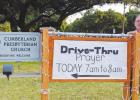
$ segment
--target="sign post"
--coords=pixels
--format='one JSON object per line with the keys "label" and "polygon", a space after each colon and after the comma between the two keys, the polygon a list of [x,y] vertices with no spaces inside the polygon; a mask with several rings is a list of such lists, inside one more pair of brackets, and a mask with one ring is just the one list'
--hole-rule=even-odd
{"label": "sign post", "polygon": [[132,91],[131,89],[132,93],[132,100],[138,100],[139,88],[139,74],[140,60],[140,34],[138,34],[136,33],[134,37],[134,43],[133,52],[134,54],[133,65],[132,80]]}
{"label": "sign post", "polygon": [[[114,34],[114,36],[109,34],[98,35],[97,36],[89,33],[88,36],[82,33],[78,34],[71,33],[69,34],[65,33],[61,33],[49,32],[47,28],[43,28],[45,29],[42,29],[42,46],[43,44],[42,51],[42,91],[41,100],[48,100],[48,83],[51,82],[123,82],[127,88],[124,87],[124,91],[123,89],[124,95],[124,100],[128,100],[130,96],[130,77],[131,73],[130,68],[135,62],[132,61],[132,52],[133,46],[132,39],[128,36],[124,37],[126,36],[120,35]],[[132,95],[133,96],[131,97],[136,98],[132,100],[137,100],[137,95],[134,91]],[[132,87],[133,89],[137,86],[137,82],[135,80]],[[133,79],[135,78],[136,80],[136,74],[134,74],[137,70],[133,70]],[[140,58],[135,58],[138,59]]]}
{"label": "sign post", "polygon": [[48,68],[49,70],[49,48],[48,50],[49,46],[49,43],[48,38],[49,40],[48,31],[45,27],[45,29],[40,30],[42,31],[42,47],[43,45],[42,52],[42,70],[41,68],[42,76],[42,80],[41,89],[42,87],[41,92],[41,100],[48,100],[48,86],[49,80],[49,76],[48,72],[49,74]]}
{"label": "sign post", "polygon": [[129,55],[127,56],[130,56],[128,66],[130,66],[130,68],[128,68],[129,72],[128,82],[124,82],[123,91],[123,100],[128,100],[132,97],[131,93],[132,95],[131,90],[132,87],[131,82],[132,78],[132,74],[133,70],[132,72],[133,58],[133,53],[132,53],[134,42],[133,44],[133,39],[135,38],[132,37],[128,37],[130,43],[127,45],[129,45],[128,48],[128,53]]}

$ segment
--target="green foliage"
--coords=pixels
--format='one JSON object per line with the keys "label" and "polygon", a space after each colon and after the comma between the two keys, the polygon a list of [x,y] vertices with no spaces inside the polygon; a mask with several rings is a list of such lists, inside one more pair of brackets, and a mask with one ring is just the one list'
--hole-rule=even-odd
{"label": "green foliage", "polygon": [[[48,27],[51,26],[57,28],[55,29],[60,29],[60,27],[62,23],[63,20],[68,17],[68,16],[81,11],[91,8],[95,5],[102,5],[106,3],[117,3],[124,0],[1,0],[0,7],[0,15],[4,16],[6,20],[10,22],[12,31],[30,31],[28,30],[34,31],[38,31],[39,27],[48,26]],[[0,20],[1,22],[1,18]]]}
{"label": "green foliage", "polygon": [[96,11],[93,13],[89,11],[85,13],[83,17],[77,20],[73,23],[68,26],[67,31],[85,32],[103,33],[112,33],[114,28],[116,31],[116,33],[121,33],[122,27],[122,23],[123,15],[112,10],[104,11],[106,12],[100,11],[96,10],[98,11]]}
{"label": "green foliage", "polygon": [[82,19],[80,18],[81,19],[76,19],[74,22],[74,23],[69,24],[66,29],[65,31],[80,32],[82,29],[80,28],[82,25]]}
{"label": "green foliage", "polygon": [[60,31],[64,32],[66,29],[68,25],[69,24],[65,21],[67,20],[63,20],[63,21],[60,27]]}
{"label": "green foliage", "polygon": [[5,32],[10,32],[11,31],[10,24],[9,22],[4,22],[6,23],[0,24],[0,31]]}
{"label": "green foliage", "polygon": [[[94,11],[88,10],[84,15],[82,18],[78,19],[69,25],[68,26],[66,31],[84,32],[88,32],[101,33],[112,33],[114,28],[116,31],[116,33],[120,33],[122,32],[122,28],[123,20],[124,16],[119,13],[112,10],[104,11],[98,11],[98,10],[93,13],[92,12]],[[127,33],[127,32],[135,30],[134,21],[136,16],[140,14],[140,10],[139,10],[135,8],[136,9],[131,10],[125,14],[125,33]]]}
{"label": "green foliage", "polygon": [[135,18],[139,13],[140,15],[140,11],[137,9],[132,9],[134,10],[130,10],[127,14],[126,12],[127,23],[127,27],[126,25],[125,30],[126,32],[135,30],[134,22]]}

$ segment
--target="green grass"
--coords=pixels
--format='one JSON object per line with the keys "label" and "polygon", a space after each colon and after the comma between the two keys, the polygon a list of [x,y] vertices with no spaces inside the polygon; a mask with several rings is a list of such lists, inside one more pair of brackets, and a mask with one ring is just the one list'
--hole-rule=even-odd
{"label": "green grass", "polygon": [[82,83],[51,83],[50,86],[50,93],[49,97],[50,96],[49,100],[122,100],[122,88],[123,84],[119,83],[97,83],[86,82]]}
{"label": "green grass", "polygon": [[[76,82],[60,83],[56,82],[54,83],[49,83],[49,100],[122,100],[122,90],[123,84],[121,83],[115,83],[91,82]],[[8,78],[1,78],[0,81],[0,100],[41,100],[40,89],[41,91],[41,82],[40,78],[10,78],[9,82],[7,79]]]}
{"label": "green grass", "polygon": [[[6,77],[5,78],[1,78],[0,81],[0,100],[40,100],[40,86],[41,82],[40,79],[36,78],[10,78],[10,81],[8,81]],[[13,64],[14,68],[14,73],[21,73],[36,72],[40,72],[41,66],[40,68],[41,64],[42,63],[36,62],[0,62],[0,73],[2,73],[2,70],[3,64]]]}
{"label": "green grass", "polygon": [[[116,82],[118,83],[112,83],[106,82],[108,83],[102,82],[66,82],[62,83],[56,82],[54,83],[49,83],[49,100],[122,100],[123,84],[123,83]],[[7,78],[1,78],[0,81],[0,100],[41,100],[40,89],[41,91],[41,79],[39,78],[10,78],[10,81],[7,80]],[[14,73],[19,72],[40,72],[40,66],[41,64],[37,62],[19,62],[17,63],[13,62],[8,64],[14,64]],[[0,72],[2,72],[2,65],[6,63],[0,63]]]}
{"label": "green grass", "polygon": [[[69,83],[61,83],[55,82],[57,83],[50,83],[49,86],[49,100],[121,100],[122,92],[122,84],[118,83],[94,83],[88,82],[80,83],[82,82],[74,83],[75,82]],[[2,78],[0,81],[0,100],[41,100],[40,97],[40,89],[41,83],[40,79],[36,78],[10,78],[9,82],[6,78]]]}
{"label": "green grass", "polygon": [[41,63],[37,62],[0,62],[0,74],[2,71],[3,64],[13,64],[14,68],[14,73],[15,73],[26,72],[24,73],[29,72],[40,72],[41,67]]}
{"label": "green grass", "polygon": [[6,78],[2,78],[1,80],[0,78],[0,100],[40,100],[40,79],[34,78],[11,78],[9,82]]}

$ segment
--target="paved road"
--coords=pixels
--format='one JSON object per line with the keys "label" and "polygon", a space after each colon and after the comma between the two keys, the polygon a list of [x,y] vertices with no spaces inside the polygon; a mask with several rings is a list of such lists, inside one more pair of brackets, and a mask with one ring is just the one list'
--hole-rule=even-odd
{"label": "paved road", "polygon": [[[11,75],[9,76],[15,78],[20,78],[33,77],[41,77],[40,73],[35,72],[33,73],[14,73]],[[1,73],[0,74],[0,78],[2,78],[7,77]]]}

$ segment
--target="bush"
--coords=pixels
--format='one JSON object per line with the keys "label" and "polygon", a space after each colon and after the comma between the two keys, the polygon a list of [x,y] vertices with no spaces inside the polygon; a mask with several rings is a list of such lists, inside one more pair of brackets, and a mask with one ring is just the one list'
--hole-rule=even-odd
{"label": "bush", "polygon": [[6,21],[5,23],[1,24],[0,25],[0,31],[3,32],[10,32],[11,31],[10,24],[10,23]]}

